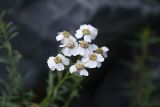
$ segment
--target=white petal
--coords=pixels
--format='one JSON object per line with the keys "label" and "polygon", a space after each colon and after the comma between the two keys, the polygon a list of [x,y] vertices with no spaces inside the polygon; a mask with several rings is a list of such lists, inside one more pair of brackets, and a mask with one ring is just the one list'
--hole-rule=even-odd
{"label": "white petal", "polygon": [[99,62],[97,64],[98,69],[99,68],[103,65]]}
{"label": "white petal", "polygon": [[55,67],[51,68],[51,71],[54,71],[55,69]]}
{"label": "white petal", "polygon": [[79,55],[84,56],[85,52],[85,49],[80,47],[79,48]]}
{"label": "white petal", "polygon": [[90,52],[91,53],[94,51],[92,45],[89,45],[88,49]]}
{"label": "white petal", "polygon": [[91,35],[92,40],[95,40],[96,36],[97,38],[97,33],[92,33],[92,37]]}
{"label": "white petal", "polygon": [[66,44],[68,39],[64,38],[59,42],[62,44]]}
{"label": "white petal", "polygon": [[77,63],[82,63],[82,61],[81,60],[77,60]]}
{"label": "white petal", "polygon": [[80,75],[83,76],[88,76],[89,75],[87,70],[83,69],[84,70],[80,70]]}
{"label": "white petal", "polygon": [[76,67],[77,66],[73,65],[68,69],[70,69],[70,73],[73,73],[77,71]]}
{"label": "white petal", "polygon": [[64,48],[63,50],[62,48],[62,52],[65,56],[69,56],[70,58],[71,54],[70,49],[68,48]]}
{"label": "white petal", "polygon": [[70,60],[68,58],[64,58],[63,60],[62,58],[62,63],[65,65],[69,65]]}
{"label": "white petal", "polygon": [[65,37],[61,34],[60,33],[57,37],[56,35],[56,40],[59,41],[63,39]]}
{"label": "white petal", "polygon": [[94,44],[92,44],[92,47],[93,51],[97,50],[98,48],[98,46]]}
{"label": "white petal", "polygon": [[97,61],[99,62],[103,62],[104,60],[103,56],[101,54],[97,54]]}
{"label": "white petal", "polygon": [[106,52],[104,52],[103,55],[105,58],[108,56]]}
{"label": "white petal", "polygon": [[58,71],[60,71],[64,70],[64,65],[61,63],[57,64],[55,65],[57,66],[55,66]]}
{"label": "white petal", "polygon": [[77,37],[78,39],[83,37],[83,34],[81,30],[77,30],[75,35],[76,39]]}
{"label": "white petal", "polygon": [[74,42],[75,47],[78,47],[78,43],[76,42]]}
{"label": "white petal", "polygon": [[49,57],[48,61],[47,62],[48,66],[50,69],[54,67],[55,66],[54,57]]}
{"label": "white petal", "polygon": [[58,54],[57,56],[63,59],[64,58],[65,58],[62,54]]}
{"label": "white petal", "polygon": [[91,31],[92,39],[95,39],[97,37],[98,31],[96,28],[90,25],[89,30]]}
{"label": "white petal", "polygon": [[59,47],[65,47],[67,45],[65,44],[63,45],[59,45]]}
{"label": "white petal", "polygon": [[52,63],[48,63],[48,66],[51,70],[51,68],[55,67],[55,64],[51,62]]}
{"label": "white petal", "polygon": [[84,24],[80,26],[80,30],[87,29],[89,29],[90,25]]}
{"label": "white petal", "polygon": [[84,57],[88,57],[91,52],[90,50],[86,49],[85,49],[84,53]]}
{"label": "white petal", "polygon": [[84,40],[90,43],[91,43],[91,35],[86,35],[88,36],[84,36]]}
{"label": "white petal", "polygon": [[89,60],[89,58],[82,58],[82,62],[88,62]]}
{"label": "white petal", "polygon": [[109,48],[105,47],[100,48],[105,52],[109,51]]}
{"label": "white petal", "polygon": [[97,66],[97,62],[95,61],[88,61],[85,65],[87,66],[85,67],[92,68],[96,68]]}
{"label": "white petal", "polygon": [[76,39],[72,36],[71,35],[69,39],[73,41],[74,42],[76,42]]}
{"label": "white petal", "polygon": [[48,58],[48,61],[50,61],[55,58],[52,56]]}
{"label": "white petal", "polygon": [[78,55],[78,48],[76,46],[75,48],[71,49],[71,54],[74,56]]}

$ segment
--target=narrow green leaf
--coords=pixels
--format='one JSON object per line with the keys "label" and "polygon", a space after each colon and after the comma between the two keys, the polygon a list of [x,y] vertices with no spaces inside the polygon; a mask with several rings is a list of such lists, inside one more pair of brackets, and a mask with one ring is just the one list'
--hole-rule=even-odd
{"label": "narrow green leaf", "polygon": [[59,97],[58,95],[56,99],[59,101],[64,102],[65,102],[66,98],[65,100],[64,96],[59,95]]}
{"label": "narrow green leaf", "polygon": [[7,64],[8,62],[8,60],[6,58],[2,57],[0,57],[0,63],[2,63]]}
{"label": "narrow green leaf", "polygon": [[56,77],[55,73],[54,75],[52,71],[49,71],[47,83],[48,83],[47,92],[48,95],[53,91],[54,83]]}
{"label": "narrow green leaf", "polygon": [[16,64],[18,64],[20,60],[22,57],[22,56],[18,51],[14,51],[14,55]]}
{"label": "narrow green leaf", "polygon": [[16,32],[12,33],[9,37],[9,40],[13,39],[14,37],[18,36],[18,32]]}
{"label": "narrow green leaf", "polygon": [[12,71],[9,67],[5,67],[8,72],[12,72]]}
{"label": "narrow green leaf", "polygon": [[6,13],[5,11],[2,11],[0,15],[0,21],[2,21]]}
{"label": "narrow green leaf", "polygon": [[9,36],[16,31],[16,27],[14,26],[10,26],[10,28],[6,28],[6,32],[8,35]]}

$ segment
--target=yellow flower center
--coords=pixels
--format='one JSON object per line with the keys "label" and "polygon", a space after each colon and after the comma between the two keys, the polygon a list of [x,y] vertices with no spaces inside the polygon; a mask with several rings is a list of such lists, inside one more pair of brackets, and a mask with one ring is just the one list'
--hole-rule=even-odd
{"label": "yellow flower center", "polygon": [[84,69],[84,65],[82,64],[77,64],[75,65],[77,69],[77,70],[81,70]]}
{"label": "yellow flower center", "polygon": [[69,38],[71,34],[69,32],[65,31],[63,31],[63,33],[64,37]]}
{"label": "yellow flower center", "polygon": [[91,34],[90,30],[86,29],[83,29],[82,31],[83,35],[90,35]]}
{"label": "yellow flower center", "polygon": [[96,51],[96,53],[101,54],[103,54],[103,50],[100,48],[99,47]]}
{"label": "yellow flower center", "polygon": [[67,48],[71,48],[71,49],[75,47],[74,42],[73,41],[69,41],[66,46]]}
{"label": "yellow flower center", "polygon": [[54,60],[56,64],[61,63],[62,63],[62,59],[60,57],[56,56],[54,59]]}
{"label": "yellow flower center", "polygon": [[89,42],[83,41],[80,42],[80,47],[84,48],[88,48],[89,44],[87,43]]}
{"label": "yellow flower center", "polygon": [[96,61],[97,59],[97,58],[96,54],[92,54],[89,56],[89,60]]}

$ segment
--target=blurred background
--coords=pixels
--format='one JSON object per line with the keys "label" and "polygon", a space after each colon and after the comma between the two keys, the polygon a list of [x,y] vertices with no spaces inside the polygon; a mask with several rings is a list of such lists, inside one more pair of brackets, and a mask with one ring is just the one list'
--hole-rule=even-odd
{"label": "blurred background", "polygon": [[[110,50],[108,54],[108,57],[100,69],[92,70],[90,71],[90,75],[83,83],[83,90],[80,91],[80,96],[74,99],[71,107],[160,107],[158,103],[160,100],[160,32],[160,0],[13,0],[0,0],[0,9],[8,11],[5,20],[8,21],[13,21],[20,35],[15,38],[12,41],[14,48],[22,53],[23,57],[20,63],[19,68],[24,77],[25,87],[28,89],[33,89],[38,97],[34,100],[37,102],[41,101],[45,94],[46,82],[48,67],[46,63],[49,56],[58,54],[58,42],[56,42],[55,38],[58,32],[65,30],[72,32],[73,35],[81,24],[90,24],[96,27],[99,31],[97,38],[94,42],[100,46],[107,46]],[[149,105],[145,106],[130,106],[138,97],[142,97],[141,103],[143,103],[143,99],[147,97],[147,102],[150,101],[152,106]],[[137,86],[141,86],[141,80],[147,85],[142,88]],[[4,78],[5,72],[0,72],[0,76]],[[143,78],[143,75],[147,75],[148,80]],[[136,82],[132,86],[131,82],[135,80]]]}

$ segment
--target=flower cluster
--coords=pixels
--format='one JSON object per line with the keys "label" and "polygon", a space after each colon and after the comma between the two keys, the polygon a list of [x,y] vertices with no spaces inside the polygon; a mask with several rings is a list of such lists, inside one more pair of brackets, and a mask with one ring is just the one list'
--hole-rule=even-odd
{"label": "flower cluster", "polygon": [[[54,57],[54,56],[49,57],[48,61],[47,62],[50,69],[50,70],[55,71],[53,70],[62,71],[69,67],[69,72],[77,74],[81,76],[88,76],[89,74],[86,68],[96,68],[96,67],[100,68],[102,64],[102,63],[107,56],[108,48],[104,46],[99,48],[97,45],[93,44],[91,44],[92,40],[93,40],[97,37],[98,31],[96,28],[90,25],[87,25],[85,24],[80,26],[80,29],[77,30],[74,38],[69,32],[65,31],[58,33],[58,35],[56,38],[57,41],[60,41],[61,45],[59,47],[63,48],[62,49],[62,54],[58,54],[58,55]],[[74,57],[78,59],[74,62],[71,59],[71,57]]]}

